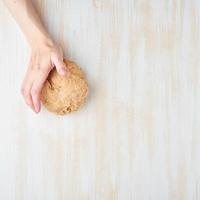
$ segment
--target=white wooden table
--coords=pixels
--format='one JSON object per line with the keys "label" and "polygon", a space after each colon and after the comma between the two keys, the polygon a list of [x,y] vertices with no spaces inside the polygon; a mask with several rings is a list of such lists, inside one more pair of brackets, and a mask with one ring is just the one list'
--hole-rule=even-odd
{"label": "white wooden table", "polygon": [[0,200],[200,200],[200,194],[200,22],[200,0],[66,0],[39,0],[36,4],[52,37],[57,41],[62,44],[66,57],[77,62],[85,70],[90,86],[90,95],[86,105],[79,111],[65,117],[60,117],[50,114],[44,109],[38,116],[26,107],[20,94],[20,87],[26,68],[29,56],[28,47],[24,38],[18,27],[0,1],[0,137]]}

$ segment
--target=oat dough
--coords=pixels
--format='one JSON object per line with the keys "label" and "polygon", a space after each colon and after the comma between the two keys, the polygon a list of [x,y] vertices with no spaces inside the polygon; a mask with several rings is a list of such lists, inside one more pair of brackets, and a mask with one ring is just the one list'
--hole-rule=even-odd
{"label": "oat dough", "polygon": [[46,81],[42,90],[41,96],[41,100],[44,106],[51,112],[55,113],[59,115],[63,115],[77,110],[84,102],[87,96],[88,92],[88,86],[86,81],[82,70],[73,62],[68,60],[64,60],[65,63],[70,73],[68,75],[64,76],[60,76],[57,72],[55,68],[51,71]]}

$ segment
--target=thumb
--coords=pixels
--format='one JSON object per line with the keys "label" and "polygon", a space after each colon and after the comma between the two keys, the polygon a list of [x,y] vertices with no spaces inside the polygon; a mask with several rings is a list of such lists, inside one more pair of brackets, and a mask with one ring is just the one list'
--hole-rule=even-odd
{"label": "thumb", "polygon": [[65,63],[64,63],[62,58],[57,55],[53,55],[52,57],[52,61],[56,68],[58,73],[63,76],[67,74],[67,69]]}

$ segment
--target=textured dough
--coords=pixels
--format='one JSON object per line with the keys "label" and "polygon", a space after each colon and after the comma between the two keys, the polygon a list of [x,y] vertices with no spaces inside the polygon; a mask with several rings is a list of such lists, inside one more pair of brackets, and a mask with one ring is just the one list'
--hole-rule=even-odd
{"label": "textured dough", "polygon": [[55,68],[51,71],[45,83],[41,93],[41,100],[44,106],[51,112],[55,113],[59,115],[63,115],[77,110],[84,102],[87,96],[88,92],[88,86],[86,81],[84,75],[83,71],[73,62],[68,60],[64,60],[66,66],[70,73],[66,76],[62,76],[58,74]]}

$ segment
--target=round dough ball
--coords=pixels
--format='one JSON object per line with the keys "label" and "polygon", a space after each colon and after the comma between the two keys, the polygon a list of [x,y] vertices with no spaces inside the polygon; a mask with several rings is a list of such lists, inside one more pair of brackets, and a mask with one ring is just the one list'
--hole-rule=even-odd
{"label": "round dough ball", "polygon": [[41,100],[44,106],[51,112],[55,113],[59,115],[63,115],[77,110],[84,102],[88,94],[88,86],[86,81],[82,70],[73,62],[68,60],[64,60],[64,62],[69,72],[66,76],[62,76],[58,74],[55,68],[51,71],[45,83],[41,93]]}

